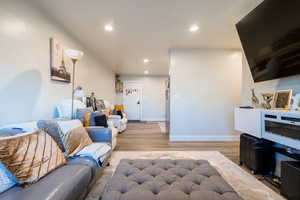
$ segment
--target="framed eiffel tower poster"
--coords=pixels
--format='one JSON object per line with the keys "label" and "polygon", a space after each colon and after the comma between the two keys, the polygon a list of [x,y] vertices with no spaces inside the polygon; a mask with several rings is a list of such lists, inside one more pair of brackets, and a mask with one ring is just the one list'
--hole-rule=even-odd
{"label": "framed eiffel tower poster", "polygon": [[72,63],[70,59],[65,55],[65,48],[62,43],[61,43],[57,40],[53,38],[50,38],[50,74],[51,80],[64,82],[69,83],[71,82],[71,73]]}

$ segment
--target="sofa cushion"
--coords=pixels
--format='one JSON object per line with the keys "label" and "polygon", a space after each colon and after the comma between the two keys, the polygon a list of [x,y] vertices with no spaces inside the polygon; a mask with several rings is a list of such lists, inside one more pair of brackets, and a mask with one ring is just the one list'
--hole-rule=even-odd
{"label": "sofa cushion", "polygon": [[64,152],[67,150],[64,147],[63,142],[61,137],[62,133],[60,128],[57,122],[57,120],[39,120],[37,123],[38,128],[43,130],[49,134],[49,135],[53,137],[53,138],[56,142],[62,151]]}
{"label": "sofa cushion", "polygon": [[18,182],[25,185],[33,183],[37,181],[55,169],[65,164],[66,163],[65,156],[51,136],[41,130],[32,133],[28,133],[11,137],[0,138],[0,159],[7,168],[15,175]]}
{"label": "sofa cushion", "polygon": [[1,194],[0,195],[0,199],[11,200],[21,199],[24,200],[39,200],[43,199],[52,200],[77,200],[85,194],[92,177],[91,176],[91,168],[87,166],[83,165],[66,165],[59,168],[52,172],[48,175],[40,180],[40,181],[25,188],[15,187]]}
{"label": "sofa cushion", "polygon": [[82,123],[78,120],[71,120],[67,121],[59,121],[57,122],[59,125],[62,131],[62,136],[61,136],[67,155],[71,156],[75,156],[78,152],[86,146],[92,144],[92,141],[86,130],[82,125]]}
{"label": "sofa cushion", "polygon": [[98,168],[97,164],[93,159],[86,157],[70,157],[72,158],[68,158],[67,165],[83,165],[87,166],[91,168],[92,176],[93,179],[96,173],[97,168]]}
{"label": "sofa cushion", "polygon": [[116,135],[112,135],[112,129],[110,128],[106,128],[98,126],[94,126],[96,127],[89,127],[85,129],[88,131],[89,135],[91,138],[93,142],[106,142],[111,143],[113,137],[116,137]]}

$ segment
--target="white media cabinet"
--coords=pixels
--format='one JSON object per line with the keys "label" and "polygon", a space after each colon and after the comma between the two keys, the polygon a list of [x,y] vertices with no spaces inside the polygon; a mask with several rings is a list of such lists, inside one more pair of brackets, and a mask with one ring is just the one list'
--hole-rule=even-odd
{"label": "white media cabinet", "polygon": [[294,111],[285,111],[273,110],[257,109],[235,108],[235,129],[240,132],[249,134],[258,138],[262,138],[268,140],[290,147],[300,150],[300,112]]}

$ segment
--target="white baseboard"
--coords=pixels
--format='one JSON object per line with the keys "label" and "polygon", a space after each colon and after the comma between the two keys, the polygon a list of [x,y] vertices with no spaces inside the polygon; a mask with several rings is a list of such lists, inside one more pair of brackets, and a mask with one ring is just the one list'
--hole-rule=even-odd
{"label": "white baseboard", "polygon": [[239,141],[239,135],[225,136],[216,135],[214,136],[174,136],[170,135],[170,141],[175,142],[194,142],[207,141],[205,142],[214,141],[220,142],[223,141]]}
{"label": "white baseboard", "polygon": [[164,118],[144,118],[140,121],[166,121],[166,119]]}

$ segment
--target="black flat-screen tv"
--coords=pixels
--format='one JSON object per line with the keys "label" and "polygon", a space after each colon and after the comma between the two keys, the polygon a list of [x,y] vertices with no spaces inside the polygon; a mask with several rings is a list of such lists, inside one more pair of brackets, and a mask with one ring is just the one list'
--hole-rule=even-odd
{"label": "black flat-screen tv", "polygon": [[237,30],[254,80],[256,82],[264,81],[300,74],[300,0],[265,0],[238,23],[236,25]]}

